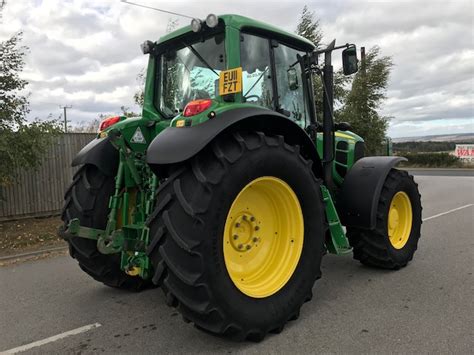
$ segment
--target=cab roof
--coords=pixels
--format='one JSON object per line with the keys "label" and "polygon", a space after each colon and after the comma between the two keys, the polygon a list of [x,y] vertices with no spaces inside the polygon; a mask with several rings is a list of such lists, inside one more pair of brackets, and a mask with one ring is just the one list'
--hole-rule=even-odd
{"label": "cab roof", "polygon": [[[279,28],[269,24],[243,16],[231,14],[217,16],[224,22],[225,26],[229,26],[239,30],[249,30],[268,35],[272,38],[282,40],[287,42],[291,42],[299,47],[301,47],[308,51],[311,51],[315,49],[314,44],[310,41],[303,37],[293,33],[285,31]],[[180,36],[192,31],[190,25],[178,29],[161,37],[157,43],[162,43]]]}

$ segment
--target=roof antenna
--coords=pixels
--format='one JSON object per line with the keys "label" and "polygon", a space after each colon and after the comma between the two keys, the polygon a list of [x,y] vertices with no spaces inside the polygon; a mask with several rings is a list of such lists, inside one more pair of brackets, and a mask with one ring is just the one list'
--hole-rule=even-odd
{"label": "roof antenna", "polygon": [[192,19],[194,19],[195,18],[187,15],[181,14],[174,12],[157,8],[144,5],[132,2],[127,1],[125,0],[121,0],[121,2],[139,7],[145,8],[161,12],[170,14],[187,18]]}

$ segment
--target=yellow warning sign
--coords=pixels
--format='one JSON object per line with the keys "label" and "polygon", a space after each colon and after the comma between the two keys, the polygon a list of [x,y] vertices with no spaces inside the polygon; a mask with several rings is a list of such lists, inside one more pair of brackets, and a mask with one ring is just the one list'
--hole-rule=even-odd
{"label": "yellow warning sign", "polygon": [[242,91],[242,67],[231,69],[224,71],[220,72],[219,85],[219,96],[235,93]]}

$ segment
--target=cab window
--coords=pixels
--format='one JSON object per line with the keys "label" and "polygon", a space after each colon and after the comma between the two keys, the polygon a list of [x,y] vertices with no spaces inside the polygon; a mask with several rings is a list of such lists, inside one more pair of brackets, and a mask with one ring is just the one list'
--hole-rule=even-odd
{"label": "cab window", "polygon": [[162,114],[168,118],[170,118],[183,111],[187,103],[193,100],[203,99],[216,98],[216,81],[218,80],[220,72],[225,69],[225,58],[224,33],[217,33],[205,38],[197,40],[195,39],[188,42],[183,41],[173,47],[173,45],[166,46],[164,51],[157,59],[160,63],[158,92],[156,96],[157,106]]}
{"label": "cab window", "polygon": [[241,55],[242,77],[242,88],[243,102],[252,103],[274,110],[273,101],[270,53],[269,40],[265,38],[253,35],[241,33]]}
{"label": "cab window", "polygon": [[276,77],[278,92],[278,101],[279,107],[278,111],[283,113],[302,127],[306,127],[306,122],[309,121],[307,111],[307,107],[302,82],[302,76],[301,67],[298,63],[294,65],[297,61],[297,55],[304,55],[305,53],[294,49],[280,43],[274,50],[275,65],[276,71]]}

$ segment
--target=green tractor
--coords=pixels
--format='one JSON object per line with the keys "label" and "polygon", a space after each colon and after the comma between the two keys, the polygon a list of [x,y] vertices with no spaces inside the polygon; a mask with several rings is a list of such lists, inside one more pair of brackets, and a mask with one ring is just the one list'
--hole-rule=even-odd
{"label": "green tractor", "polygon": [[[110,117],[102,122],[97,138],[79,152],[72,165],[80,167],[65,195],[62,236],[68,241],[71,255],[85,272],[108,286],[136,290],[159,285],[165,292],[167,303],[180,311],[184,319],[202,330],[236,339],[260,340],[269,332],[280,332],[287,321],[298,318],[301,305],[312,298],[313,283],[321,276],[320,266],[323,255],[353,253],[354,258],[366,265],[388,269],[400,269],[412,259],[420,236],[421,204],[417,185],[407,172],[394,167],[405,158],[392,156],[364,157],[364,140],[351,131],[348,123],[335,123],[333,117],[333,67],[331,63],[332,52],[341,48],[344,74],[350,75],[359,70],[355,45],[336,46],[334,41],[323,49],[316,48],[310,41],[272,26],[237,15],[209,16],[203,21],[196,19],[188,26],[166,35],[157,42],[146,41],[142,46],[143,53],[149,54],[143,113],[141,118]],[[321,117],[316,114],[312,87],[314,77],[322,80],[324,109]]]}

